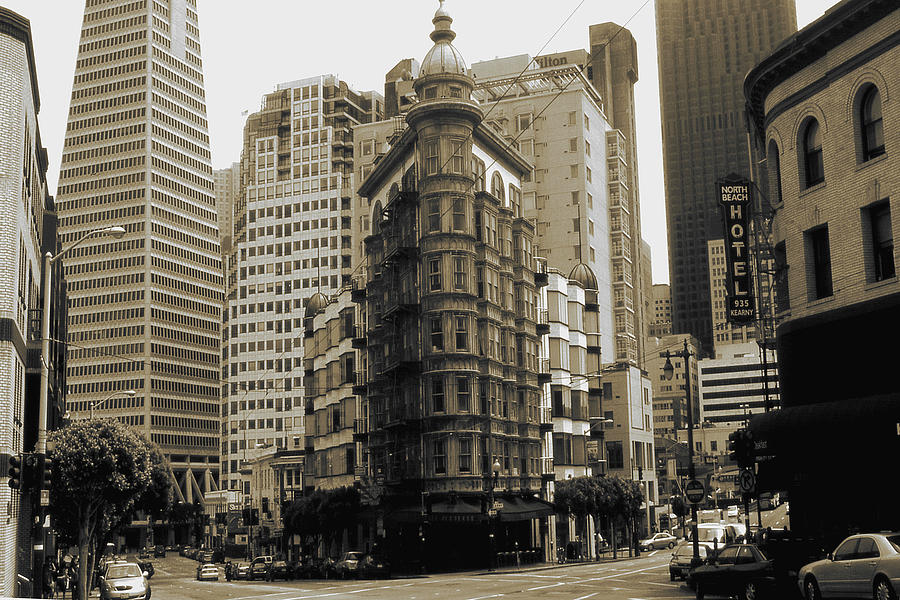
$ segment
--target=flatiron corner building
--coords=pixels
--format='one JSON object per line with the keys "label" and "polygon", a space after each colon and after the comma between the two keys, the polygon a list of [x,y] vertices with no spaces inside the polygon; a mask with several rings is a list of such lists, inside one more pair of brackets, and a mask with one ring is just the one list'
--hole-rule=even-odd
{"label": "flatiron corner building", "polygon": [[176,501],[194,502],[216,485],[219,467],[219,356],[223,281],[209,146],[196,0],[86,0],[58,186],[61,243],[66,247],[94,229],[121,225],[127,231],[120,240],[96,235],[66,255],[65,266],[69,292],[68,351],[68,410],[78,418],[92,414],[114,417],[144,432],[170,460],[177,485]]}

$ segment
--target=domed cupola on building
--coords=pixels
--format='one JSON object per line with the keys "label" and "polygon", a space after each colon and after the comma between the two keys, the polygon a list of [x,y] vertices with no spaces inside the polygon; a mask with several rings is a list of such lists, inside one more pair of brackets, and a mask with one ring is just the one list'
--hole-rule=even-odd
{"label": "domed cupola on building", "polygon": [[590,267],[584,263],[580,262],[572,270],[569,276],[569,280],[575,282],[581,287],[586,290],[597,290],[598,286],[596,277]]}
{"label": "domed cupola on building", "polygon": [[471,96],[474,86],[474,81],[469,75],[464,58],[452,43],[457,34],[450,28],[453,21],[444,5],[444,0],[440,0],[440,5],[433,18],[434,29],[429,36],[435,43],[423,59],[418,76],[413,85],[420,102],[424,101],[453,99],[471,102]]}
{"label": "domed cupola on building", "polygon": [[324,310],[329,303],[329,300],[327,296],[321,292],[317,292],[311,296],[307,302],[304,314],[304,325],[306,336],[313,334],[313,319],[318,313]]}

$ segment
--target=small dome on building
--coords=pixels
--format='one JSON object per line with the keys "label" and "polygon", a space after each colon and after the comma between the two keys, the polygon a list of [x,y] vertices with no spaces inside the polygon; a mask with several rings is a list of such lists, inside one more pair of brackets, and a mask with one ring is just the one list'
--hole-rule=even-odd
{"label": "small dome on building", "polygon": [[452,19],[444,6],[444,0],[440,0],[440,6],[436,12],[432,22],[436,26],[430,37],[436,43],[426,55],[421,64],[419,77],[442,73],[460,74],[465,75],[467,71],[466,64],[461,54],[451,43],[456,37],[455,32],[451,29]]}
{"label": "small dome on building", "polygon": [[586,290],[597,290],[598,286],[596,277],[590,267],[583,263],[579,263],[574,267],[569,276],[569,280],[576,282],[581,287]]}
{"label": "small dome on building", "polygon": [[305,318],[313,318],[317,313],[321,311],[328,305],[329,301],[327,297],[322,292],[316,292],[313,296],[312,295],[307,303],[305,314]]}

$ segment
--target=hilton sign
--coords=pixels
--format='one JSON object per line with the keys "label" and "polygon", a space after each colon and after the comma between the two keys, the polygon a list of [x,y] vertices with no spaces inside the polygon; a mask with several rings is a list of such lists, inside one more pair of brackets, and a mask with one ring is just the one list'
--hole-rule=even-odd
{"label": "hilton sign", "polygon": [[749,213],[752,203],[751,188],[748,181],[736,175],[730,175],[717,182],[719,201],[723,208],[725,227],[725,247],[727,270],[727,314],[729,321],[735,324],[744,324],[755,320],[754,300],[751,291],[751,281],[749,257],[749,233],[748,229]]}

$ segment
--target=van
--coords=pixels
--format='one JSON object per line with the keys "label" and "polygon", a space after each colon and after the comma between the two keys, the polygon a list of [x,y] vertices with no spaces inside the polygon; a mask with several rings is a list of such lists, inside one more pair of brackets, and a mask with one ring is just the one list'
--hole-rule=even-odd
{"label": "van", "polygon": [[[701,523],[697,525],[698,538],[699,545],[705,546],[709,554],[716,552],[726,545],[726,530],[725,525],[714,523]],[[688,541],[692,541],[692,537]]]}

